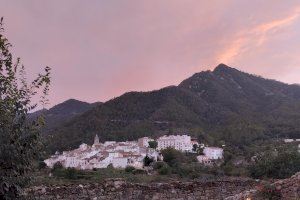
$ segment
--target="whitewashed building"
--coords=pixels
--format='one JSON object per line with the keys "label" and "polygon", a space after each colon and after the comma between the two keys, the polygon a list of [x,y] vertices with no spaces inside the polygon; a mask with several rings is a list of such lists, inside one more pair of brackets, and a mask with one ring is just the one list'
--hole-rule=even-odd
{"label": "whitewashed building", "polygon": [[193,145],[193,143],[190,136],[186,135],[167,135],[169,136],[164,135],[164,136],[158,138],[157,141],[158,145],[157,149],[160,150],[165,149],[169,147],[173,148],[177,150],[184,151],[192,151]]}
{"label": "whitewashed building", "polygon": [[205,155],[201,155],[197,156],[197,161],[205,165],[211,165],[214,161],[219,159],[223,159],[223,150],[222,148],[214,147],[205,147],[203,151],[203,154]]}
{"label": "whitewashed building", "polygon": [[86,170],[86,169],[101,168],[105,168],[112,164],[116,168],[124,168],[127,166],[133,166],[137,168],[143,168],[143,160],[145,157],[147,155],[155,160],[161,155],[155,150],[144,147],[139,146],[137,141],[128,141],[124,142],[108,141],[103,144],[99,142],[98,136],[96,134],[94,141],[94,145],[90,146],[86,144],[81,144],[78,148],[71,151],[64,151],[62,155],[57,153],[44,161],[48,167],[52,168],[55,163],[59,162],[66,168],[74,168]]}
{"label": "whitewashed building", "polygon": [[294,142],[294,139],[284,139],[285,144],[286,143],[289,143]]}
{"label": "whitewashed building", "polygon": [[197,156],[197,158],[198,162],[203,164],[208,165],[212,164],[212,162],[213,160],[208,157],[204,155],[201,155]]}
{"label": "whitewashed building", "polygon": [[218,159],[222,159],[223,157],[223,149],[218,147],[205,147],[203,151],[203,152],[205,155],[206,156],[210,159],[214,159],[214,160]]}

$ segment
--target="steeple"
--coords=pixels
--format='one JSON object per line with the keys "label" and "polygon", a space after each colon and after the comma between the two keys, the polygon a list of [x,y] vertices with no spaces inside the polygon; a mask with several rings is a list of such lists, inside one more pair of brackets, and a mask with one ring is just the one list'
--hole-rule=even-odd
{"label": "steeple", "polygon": [[94,144],[92,145],[96,145],[100,144],[98,135],[96,133],[94,140]]}

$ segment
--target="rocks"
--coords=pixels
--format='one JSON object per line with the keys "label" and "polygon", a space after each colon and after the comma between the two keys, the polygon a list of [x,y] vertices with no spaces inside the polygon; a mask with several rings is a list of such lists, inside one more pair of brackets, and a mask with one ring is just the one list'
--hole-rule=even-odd
{"label": "rocks", "polygon": [[[287,200],[299,200],[300,198],[300,172],[285,180],[279,180],[271,184],[271,186],[275,186],[276,190],[280,192],[281,196],[282,199]],[[261,200],[263,199],[260,194],[260,190],[257,190],[254,189],[247,191],[225,198],[225,200],[244,200],[248,198],[250,199]]]}
{"label": "rocks", "polygon": [[27,197],[39,197],[39,199],[76,199],[80,200],[83,199],[100,200],[105,199],[109,200],[130,199],[160,200],[173,199],[191,200],[198,199],[202,200],[211,199],[222,199],[240,193],[245,190],[249,190],[257,184],[254,180],[248,179],[228,179],[212,181],[174,182],[168,183],[162,183],[140,184],[127,182],[122,179],[108,179],[100,183],[74,184],[48,187],[44,186],[29,188],[26,190]]}

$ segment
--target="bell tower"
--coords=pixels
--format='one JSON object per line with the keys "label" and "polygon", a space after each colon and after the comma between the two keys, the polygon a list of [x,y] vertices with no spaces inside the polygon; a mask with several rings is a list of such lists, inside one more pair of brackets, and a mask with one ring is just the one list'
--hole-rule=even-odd
{"label": "bell tower", "polygon": [[94,144],[92,145],[99,145],[100,144],[98,135],[96,133],[94,140]]}

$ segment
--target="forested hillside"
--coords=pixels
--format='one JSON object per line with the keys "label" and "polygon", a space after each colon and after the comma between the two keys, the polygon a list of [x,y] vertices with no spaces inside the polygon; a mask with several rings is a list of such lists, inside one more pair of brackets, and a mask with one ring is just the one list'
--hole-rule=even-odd
{"label": "forested hillside", "polygon": [[48,132],[46,140],[48,149],[52,151],[73,148],[83,142],[91,143],[94,135],[98,134],[101,140],[131,140],[143,136],[157,136],[162,134],[187,132],[210,143],[223,143],[235,145],[241,148],[257,140],[279,137],[300,137],[300,87],[296,85],[289,85],[242,72],[221,63],[214,71],[208,71],[197,73],[185,80],[177,86],[172,86],[149,92],[130,92],[95,107]]}
{"label": "forested hillside", "polygon": [[33,119],[37,117],[38,116],[43,115],[45,119],[46,125],[43,132],[45,133],[58,126],[68,121],[74,117],[74,116],[79,115],[101,104],[100,102],[92,103],[92,104],[73,99],[69,99],[60,104],[56,105],[48,110],[46,109],[40,110],[29,114],[29,118]]}

